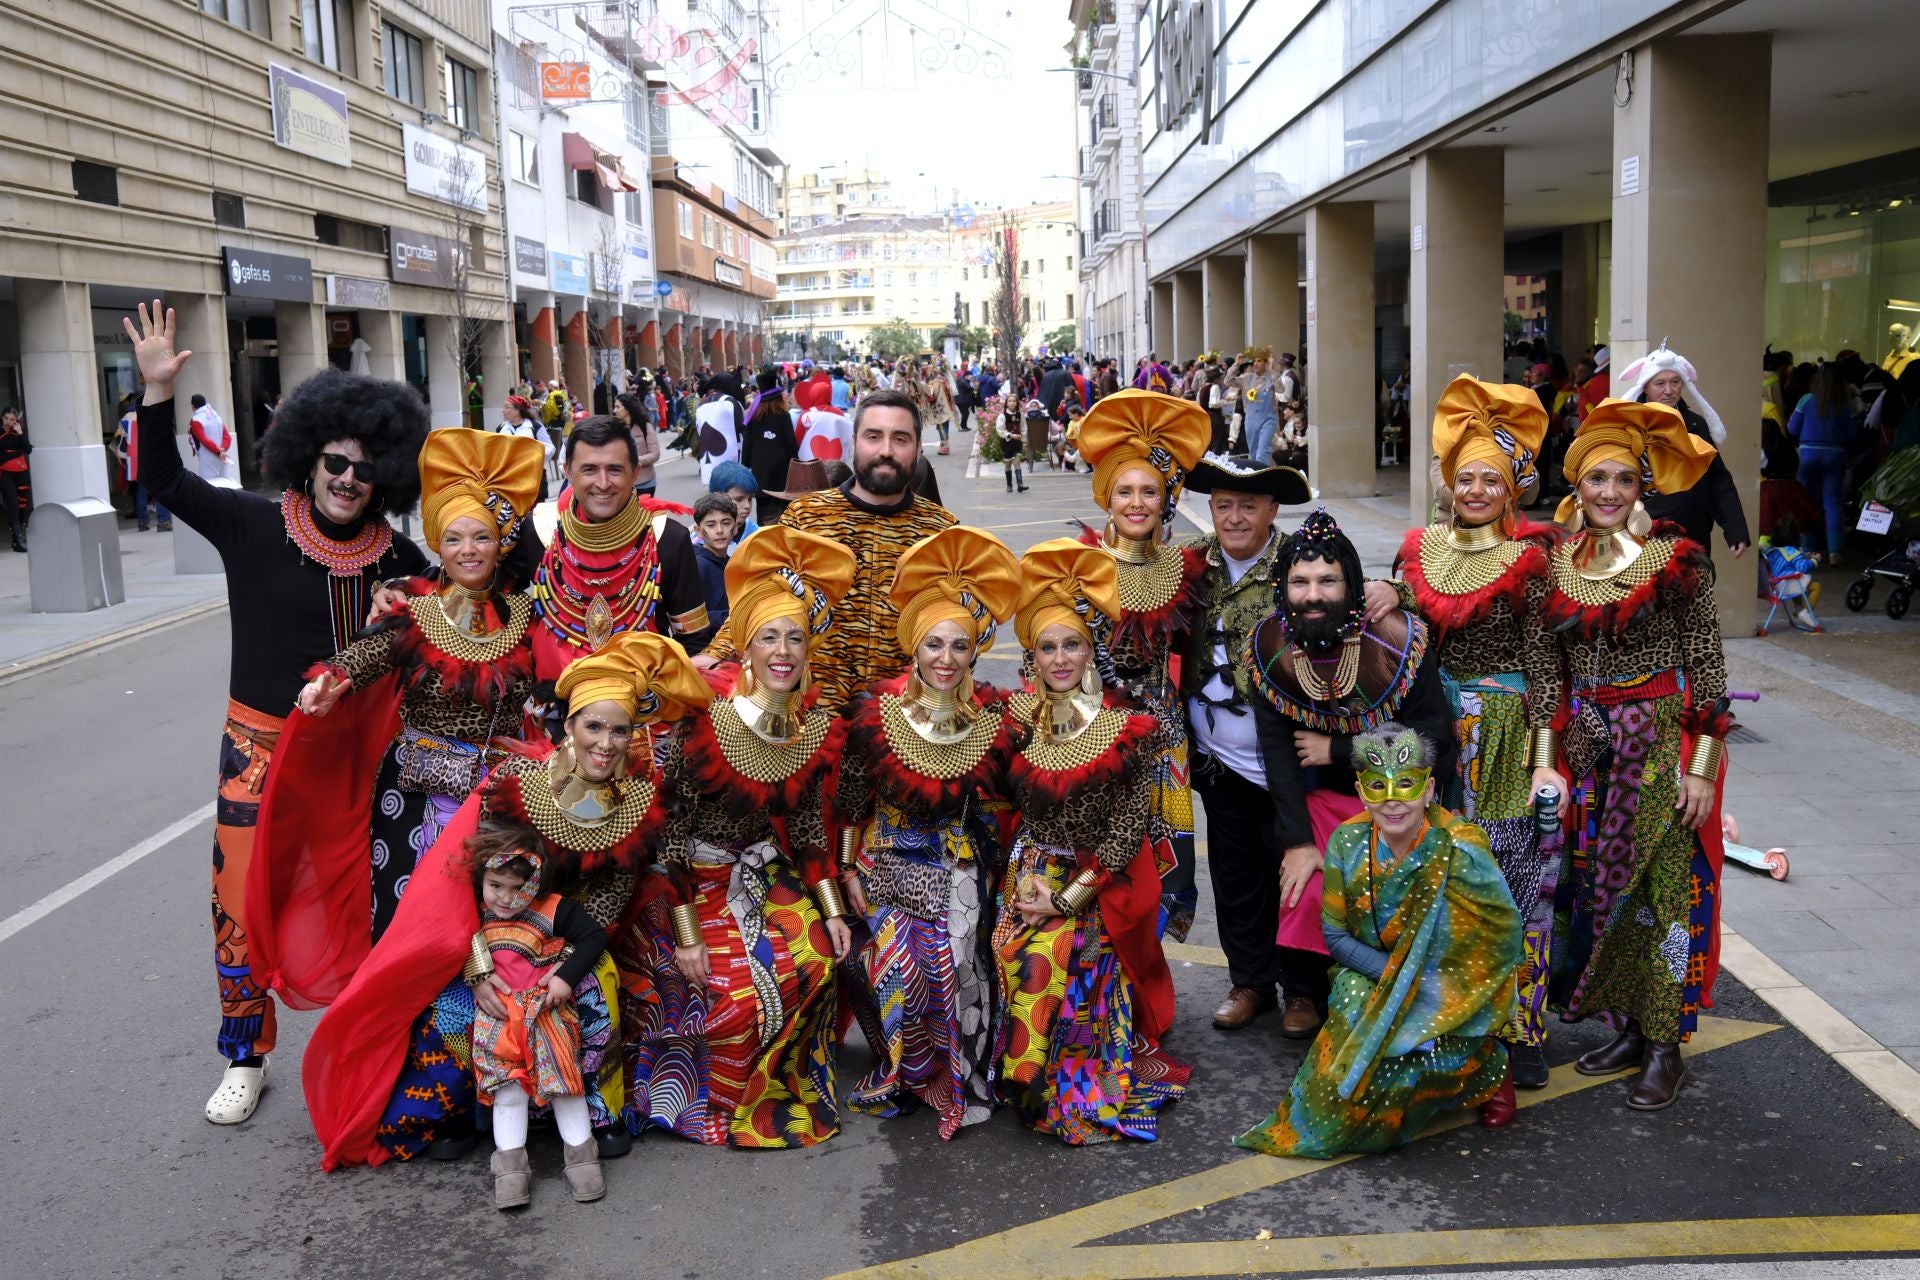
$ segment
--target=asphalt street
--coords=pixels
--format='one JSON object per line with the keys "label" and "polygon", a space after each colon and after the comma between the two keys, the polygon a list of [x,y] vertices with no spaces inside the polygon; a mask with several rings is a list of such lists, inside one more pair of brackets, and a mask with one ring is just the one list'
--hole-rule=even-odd
{"label": "asphalt street", "polygon": [[[219,1073],[207,903],[211,814],[100,882],[45,910],[45,899],[209,805],[225,685],[227,622],[215,614],[0,684],[0,750],[10,765],[0,867],[0,1024],[16,1028],[0,1079],[7,1177],[0,1178],[1,1277],[353,1277],[421,1274],[583,1280],[599,1277],[1126,1276],[1492,1273],[1578,1263],[1577,1275],[1642,1275],[1627,1263],[1674,1262],[1673,1277],[1920,1275],[1920,1133],[1729,977],[1714,1016],[1689,1052],[1693,1073],[1679,1106],[1650,1116],[1624,1108],[1625,1081],[1588,1081],[1565,1065],[1604,1032],[1553,1024],[1554,1081],[1504,1134],[1447,1128],[1394,1155],[1320,1164],[1246,1155],[1229,1144],[1282,1097],[1303,1052],[1270,1017],[1237,1034],[1212,1031],[1206,1016],[1225,990],[1206,891],[1197,935],[1172,953],[1180,1011],[1167,1048],[1197,1066],[1189,1098],[1165,1115],[1161,1142],[1072,1150],[1023,1130],[1005,1113],[943,1145],[924,1113],[889,1122],[852,1115],[840,1136],[817,1149],[770,1154],[704,1149],[653,1133],[608,1169],[607,1199],[584,1207],[565,1198],[555,1135],[534,1134],[535,1204],[512,1217],[494,1211],[484,1159],[322,1174],[301,1097],[299,1056],[316,1015],[283,1012],[271,1086],[250,1124],[218,1129],[200,1114]],[[1042,473],[1027,496],[1004,494],[997,472],[970,482],[960,456],[939,460],[944,497],[967,520],[999,529],[1016,549],[1062,532],[1072,516],[1097,520],[1084,480]],[[840,1061],[843,1083],[868,1065],[857,1034]],[[990,654],[988,680],[1010,680],[1012,654]]]}

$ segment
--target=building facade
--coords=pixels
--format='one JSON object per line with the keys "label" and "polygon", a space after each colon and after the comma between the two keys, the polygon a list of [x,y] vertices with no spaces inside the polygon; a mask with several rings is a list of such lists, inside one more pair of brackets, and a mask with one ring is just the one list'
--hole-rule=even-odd
{"label": "building facade", "polygon": [[1125,369],[1148,351],[1146,261],[1141,222],[1139,56],[1139,27],[1134,21],[1121,21],[1121,8],[1131,0],[1072,0],[1069,13],[1074,25],[1078,135],[1076,174],[1079,182],[1080,346],[1098,356],[1115,358]]}

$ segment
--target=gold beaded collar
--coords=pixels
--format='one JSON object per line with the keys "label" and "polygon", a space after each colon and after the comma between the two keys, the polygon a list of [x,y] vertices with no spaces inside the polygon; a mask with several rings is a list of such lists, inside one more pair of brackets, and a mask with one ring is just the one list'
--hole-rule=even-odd
{"label": "gold beaded collar", "polygon": [[1152,613],[1167,607],[1180,592],[1185,576],[1185,559],[1178,547],[1168,544],[1160,547],[1155,555],[1142,564],[1118,557],[1118,593],[1123,608],[1130,613]]}
{"label": "gold beaded collar", "polygon": [[1471,595],[1483,590],[1499,580],[1528,549],[1528,544],[1496,536],[1493,540],[1468,549],[1455,533],[1478,534],[1479,530],[1456,530],[1448,524],[1435,524],[1427,528],[1422,537],[1419,550],[1420,567],[1429,586],[1441,595]]}
{"label": "gold beaded collar", "polygon": [[1675,543],[1669,538],[1656,538],[1648,541],[1634,559],[1611,577],[1602,579],[1588,577],[1575,562],[1574,555],[1577,548],[1572,544],[1560,546],[1551,558],[1550,569],[1553,588],[1582,606],[1595,607],[1618,603],[1659,575],[1671,560]]}
{"label": "gold beaded collar", "polygon": [[655,802],[655,787],[649,779],[626,778],[611,789],[618,799],[605,817],[588,823],[565,808],[554,794],[550,769],[538,767],[519,771],[519,800],[529,822],[545,839],[566,850],[581,854],[601,852],[616,847],[638,828]]}
{"label": "gold beaded collar", "polygon": [[495,662],[519,645],[532,618],[532,603],[526,596],[506,596],[507,617],[503,625],[485,636],[475,637],[449,619],[441,597],[436,594],[415,596],[408,604],[415,624],[430,644],[456,659],[471,662]]}
{"label": "gold beaded collar", "polygon": [[716,741],[728,764],[737,772],[752,781],[769,784],[782,782],[804,768],[817,752],[831,728],[833,718],[823,712],[803,716],[796,736],[788,742],[774,743],[763,737],[747,724],[732,698],[713,701],[708,710]]}
{"label": "gold beaded collar", "polygon": [[1037,731],[1021,754],[1036,768],[1052,772],[1081,768],[1100,758],[1114,746],[1127,724],[1128,714],[1113,708],[1102,708],[1085,728],[1070,738],[1056,741]]}
{"label": "gold beaded collar", "polygon": [[597,524],[588,523],[576,514],[572,504],[560,513],[561,528],[567,542],[583,551],[598,553],[629,550],[637,542],[651,519],[650,513],[635,499],[630,499],[620,512],[607,521]]}
{"label": "gold beaded collar", "polygon": [[905,715],[902,697],[884,693],[880,698],[882,728],[891,751],[914,773],[936,780],[947,780],[968,774],[980,764],[1000,733],[1002,716],[998,710],[979,709],[965,737],[949,743],[934,743],[925,738]]}

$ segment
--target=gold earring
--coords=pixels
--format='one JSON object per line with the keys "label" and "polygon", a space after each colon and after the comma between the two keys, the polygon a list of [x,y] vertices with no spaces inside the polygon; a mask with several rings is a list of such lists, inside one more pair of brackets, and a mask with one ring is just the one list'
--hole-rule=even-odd
{"label": "gold earring", "polygon": [[736,684],[737,691],[744,696],[750,696],[757,690],[751,661],[743,658]]}
{"label": "gold earring", "polygon": [[1636,501],[1626,522],[1627,530],[1633,537],[1643,539],[1651,533],[1652,519],[1640,499]]}
{"label": "gold earring", "polygon": [[1570,535],[1579,535],[1585,530],[1586,523],[1583,505],[1576,499],[1572,515],[1568,525],[1568,531]]}
{"label": "gold earring", "polygon": [[1099,693],[1101,686],[1100,677],[1091,662],[1084,668],[1080,683],[1081,692],[1089,696]]}

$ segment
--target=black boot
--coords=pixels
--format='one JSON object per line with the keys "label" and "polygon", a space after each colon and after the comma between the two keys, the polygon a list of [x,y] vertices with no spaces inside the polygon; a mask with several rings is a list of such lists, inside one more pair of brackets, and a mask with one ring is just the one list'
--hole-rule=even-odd
{"label": "black boot", "polygon": [[1648,1045],[1644,1064],[1626,1105],[1633,1109],[1647,1111],[1664,1109],[1673,1103],[1687,1075],[1687,1070],[1676,1043],[1653,1042]]}
{"label": "black boot", "polygon": [[1513,1084],[1518,1088],[1531,1089],[1545,1088],[1549,1081],[1549,1070],[1542,1047],[1536,1045],[1510,1044],[1509,1048],[1510,1058],[1510,1072]]}
{"label": "black boot", "polygon": [[1591,1076],[1610,1075],[1639,1066],[1646,1055],[1648,1042],[1636,1022],[1629,1020],[1624,1028],[1614,1040],[1602,1048],[1588,1052],[1575,1061],[1575,1070],[1581,1074]]}
{"label": "black boot", "polygon": [[1025,485],[1023,475],[1016,470],[1015,477],[1018,483],[1018,492],[1025,493],[1029,487]]}
{"label": "black boot", "polygon": [[449,1127],[447,1131],[436,1136],[427,1149],[427,1155],[430,1160],[449,1162],[463,1160],[475,1150],[479,1143],[479,1135],[470,1120],[464,1123]]}
{"label": "black boot", "polygon": [[1006,487],[1008,492],[1014,492],[1013,474],[1009,471],[1006,475]]}
{"label": "black boot", "polygon": [[623,1124],[615,1124],[609,1128],[593,1130],[593,1137],[598,1156],[603,1160],[617,1159],[626,1156],[632,1149],[633,1139]]}

